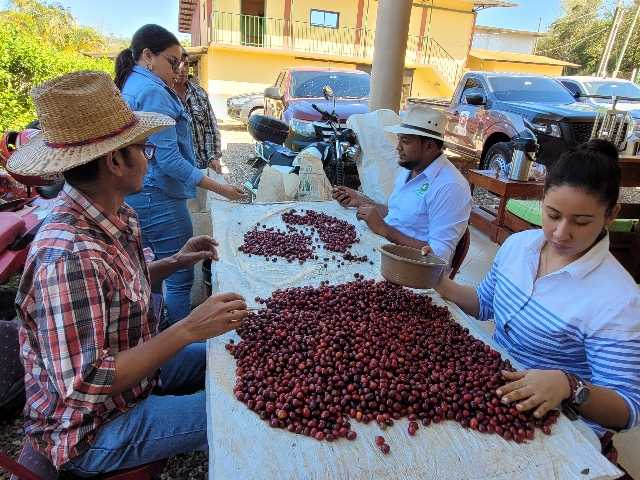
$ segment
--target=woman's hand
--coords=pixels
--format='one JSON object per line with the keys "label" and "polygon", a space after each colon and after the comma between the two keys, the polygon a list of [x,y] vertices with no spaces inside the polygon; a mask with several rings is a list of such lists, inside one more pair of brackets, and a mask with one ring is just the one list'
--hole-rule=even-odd
{"label": "woman's hand", "polygon": [[518,372],[502,371],[503,378],[511,382],[499,388],[496,392],[502,398],[502,402],[508,404],[518,402],[514,407],[521,412],[535,409],[534,414],[535,418],[542,418],[548,411],[558,408],[562,401],[570,397],[571,393],[570,385],[565,373],[560,370],[526,370]]}
{"label": "woman's hand", "polygon": [[218,246],[218,242],[210,236],[203,235],[190,238],[184,246],[175,254],[175,258],[178,264],[183,268],[191,267],[202,260],[209,259],[216,261],[218,260],[218,254],[216,248]]}
{"label": "woman's hand", "polygon": [[211,159],[208,166],[216,173],[218,174],[222,174],[222,168],[221,163],[219,159]]}
{"label": "woman's hand", "polygon": [[245,199],[247,195],[246,191],[243,188],[234,186],[227,184],[223,184],[217,193],[218,193],[228,199],[233,201]]}

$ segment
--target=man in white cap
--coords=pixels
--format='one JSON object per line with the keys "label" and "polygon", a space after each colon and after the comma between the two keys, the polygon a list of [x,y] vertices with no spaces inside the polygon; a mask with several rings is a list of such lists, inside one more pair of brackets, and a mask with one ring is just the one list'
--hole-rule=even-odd
{"label": "man in white cap", "polygon": [[468,182],[443,153],[443,133],[446,121],[441,111],[422,106],[413,106],[408,112],[402,123],[385,129],[398,135],[399,165],[405,169],[399,175],[387,205],[376,204],[360,193],[345,187],[336,187],[332,195],[342,206],[358,208],[357,217],[366,222],[373,232],[384,237],[391,242],[420,249],[425,247],[450,263],[456,247],[467,227],[471,210],[471,194]]}
{"label": "man in white cap", "polygon": [[130,111],[108,74],[93,72],[78,72],[54,79],[33,90],[32,94],[43,132],[11,155],[6,168],[23,176],[64,174],[66,183],[56,208],[47,217],[33,242],[15,301],[22,324],[20,334],[26,387],[25,431],[33,446],[49,458],[55,468],[83,476],[130,468],[193,450],[207,450],[205,399],[204,395],[205,345],[202,341],[235,328],[247,313],[244,299],[233,293],[211,297],[184,319],[160,333],[157,318],[151,314],[150,297],[173,272],[207,258],[216,259],[216,242],[210,237],[194,237],[175,255],[148,265],[144,258],[137,216],[124,202],[124,197],[141,189],[148,162],[156,148],[146,140],[151,134],[173,124],[173,120],[161,114]]}

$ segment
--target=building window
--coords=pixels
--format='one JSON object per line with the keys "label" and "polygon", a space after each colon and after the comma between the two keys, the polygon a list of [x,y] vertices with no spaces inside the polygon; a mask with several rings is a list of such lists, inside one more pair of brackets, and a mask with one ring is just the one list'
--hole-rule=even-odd
{"label": "building window", "polygon": [[324,27],[329,28],[338,28],[339,24],[339,13],[335,12],[319,10],[312,9],[310,12],[310,24],[314,26]]}

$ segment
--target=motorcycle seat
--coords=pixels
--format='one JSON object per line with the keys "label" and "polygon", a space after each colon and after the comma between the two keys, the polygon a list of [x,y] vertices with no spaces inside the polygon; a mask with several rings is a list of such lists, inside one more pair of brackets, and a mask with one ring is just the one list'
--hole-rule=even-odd
{"label": "motorcycle seat", "polygon": [[12,244],[16,238],[25,233],[27,228],[25,221],[20,215],[12,212],[0,212],[0,252],[6,250],[8,246]]}
{"label": "motorcycle seat", "polygon": [[296,155],[294,152],[287,153],[278,151],[274,151],[268,159],[268,163],[272,166],[290,166],[292,165]]}

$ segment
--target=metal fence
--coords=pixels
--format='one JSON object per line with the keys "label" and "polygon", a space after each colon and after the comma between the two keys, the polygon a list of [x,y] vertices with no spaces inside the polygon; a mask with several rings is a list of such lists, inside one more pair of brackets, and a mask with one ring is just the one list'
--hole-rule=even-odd
{"label": "metal fence", "polygon": [[[375,29],[341,27],[335,28],[314,26],[307,22],[293,21],[277,18],[271,18],[216,11],[212,13],[211,31],[209,41],[215,44],[255,47],[277,50],[288,50],[294,52],[345,57],[371,61],[373,56]],[[429,65],[446,81],[452,86],[456,84],[462,71],[461,65],[435,40],[429,36],[410,35],[407,42],[406,64]]]}

